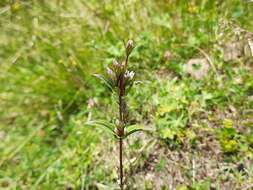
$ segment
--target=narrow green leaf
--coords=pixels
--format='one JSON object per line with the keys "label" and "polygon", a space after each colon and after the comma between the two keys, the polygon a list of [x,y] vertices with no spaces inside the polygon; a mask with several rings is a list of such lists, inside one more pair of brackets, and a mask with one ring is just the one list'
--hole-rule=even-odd
{"label": "narrow green leaf", "polygon": [[106,129],[107,129],[107,131],[114,135],[118,135],[115,133],[114,126],[114,125],[108,122],[104,121],[89,121],[84,124],[86,125],[97,127],[100,127]]}
{"label": "narrow green leaf", "polygon": [[112,82],[113,81],[111,81],[104,76],[100,74],[94,74],[94,76],[98,78],[112,91],[113,91]]}
{"label": "narrow green leaf", "polygon": [[140,125],[130,125],[132,126],[128,126],[126,129],[126,133],[124,137],[125,138],[132,134],[136,132],[143,131],[145,131],[144,127]]}

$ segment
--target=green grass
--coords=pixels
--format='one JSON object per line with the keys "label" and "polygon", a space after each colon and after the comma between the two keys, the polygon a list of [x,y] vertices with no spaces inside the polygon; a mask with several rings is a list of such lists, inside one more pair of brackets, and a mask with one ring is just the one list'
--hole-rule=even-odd
{"label": "green grass", "polygon": [[[117,159],[111,159],[111,152],[115,152],[115,143],[110,141],[102,131],[83,126],[90,114],[94,118],[111,119],[116,106],[102,85],[91,75],[102,71],[115,57],[120,58],[123,50],[122,45],[129,39],[133,39],[137,46],[131,58],[131,67],[136,70],[138,80],[142,81],[128,97],[131,106],[133,122],[142,123],[155,130],[152,136],[141,136],[141,141],[131,137],[129,144],[131,149],[125,155],[130,158],[142,157],[134,164],[135,171],[129,178],[128,189],[156,189],[157,181],[146,178],[145,169],[141,167],[147,162],[154,163],[148,158],[155,152],[161,154],[162,150],[171,150],[176,154],[181,151],[198,152],[202,155],[204,150],[197,147],[205,143],[212,134],[220,145],[222,161],[230,166],[226,171],[222,170],[217,179],[200,176],[193,183],[191,173],[191,164],[187,170],[182,170],[184,183],[174,181],[172,187],[164,185],[164,189],[181,186],[190,189],[210,189],[210,179],[216,188],[224,189],[227,181],[239,190],[253,180],[252,158],[253,134],[253,74],[252,57],[248,58],[243,56],[238,59],[227,62],[223,60],[222,47],[235,38],[245,41],[249,35],[252,40],[252,35],[241,32],[236,36],[239,28],[252,33],[253,23],[253,3],[249,1],[235,0],[218,2],[214,1],[166,1],[130,0],[125,2],[113,0],[102,1],[68,0],[53,1],[17,0],[13,4],[6,0],[0,2],[0,160],[0,189],[66,189],[67,187],[75,189],[117,189]],[[185,63],[190,59],[204,56],[200,49],[210,56],[213,64],[207,76],[202,80],[197,80],[187,75],[184,69]],[[142,151],[149,138],[158,143],[161,151],[157,150],[152,146]],[[166,158],[158,163],[163,163],[156,175],[165,170],[165,176],[170,172],[161,168],[170,167]],[[239,163],[243,163],[247,169],[246,176],[235,169]],[[96,99],[97,105],[91,109],[86,106],[89,98]],[[175,56],[170,60],[166,60],[163,55],[168,49]],[[231,171],[232,179],[228,180],[227,170]],[[250,162],[245,161],[246,156]]]}

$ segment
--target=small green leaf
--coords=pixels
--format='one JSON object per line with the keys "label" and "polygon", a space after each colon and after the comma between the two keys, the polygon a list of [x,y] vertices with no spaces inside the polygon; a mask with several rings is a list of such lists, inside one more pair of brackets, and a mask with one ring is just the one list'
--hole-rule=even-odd
{"label": "small green leaf", "polygon": [[107,129],[107,131],[111,133],[111,134],[115,136],[115,135],[117,136],[116,132],[115,134],[114,125],[108,122],[104,121],[89,121],[84,124],[86,125],[97,127],[100,127],[106,129]]}
{"label": "small green leaf", "polygon": [[125,138],[132,134],[136,132],[143,131],[145,131],[143,126],[137,125],[131,125],[126,128],[126,133],[124,137]]}
{"label": "small green leaf", "polygon": [[113,88],[112,81],[104,76],[100,74],[94,74],[94,76],[98,78],[112,91],[113,91]]}

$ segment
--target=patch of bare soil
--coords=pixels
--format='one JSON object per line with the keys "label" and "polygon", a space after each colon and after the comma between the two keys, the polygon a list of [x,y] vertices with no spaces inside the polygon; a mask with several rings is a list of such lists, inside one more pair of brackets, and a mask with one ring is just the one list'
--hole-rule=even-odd
{"label": "patch of bare soil", "polygon": [[130,178],[130,183],[128,189],[152,189],[159,190],[164,188],[167,189],[175,189],[181,185],[191,187],[196,182],[200,182],[206,180],[210,180],[212,189],[217,189],[219,186],[222,190],[241,189],[246,188],[251,181],[250,177],[245,174],[243,182],[238,179],[236,172],[241,169],[251,169],[245,167],[250,167],[250,161],[245,158],[245,162],[249,163],[245,165],[226,161],[221,152],[221,149],[219,143],[213,135],[208,132],[199,131],[206,137],[201,139],[201,142],[194,148],[185,146],[180,150],[171,150],[165,146],[161,146],[158,141],[152,148],[147,156],[146,160],[137,167]]}
{"label": "patch of bare soil", "polygon": [[[233,190],[250,189],[253,182],[253,175],[251,169],[253,163],[250,158],[244,157],[233,159],[234,157],[230,155],[225,155],[222,151],[219,141],[213,129],[219,127],[215,122],[208,128],[196,128],[194,131],[198,137],[198,142],[194,145],[186,140],[181,148],[176,150],[171,150],[167,144],[156,138],[145,135],[139,135],[136,139],[141,139],[142,146],[146,146],[144,149],[137,153],[127,154],[131,157],[137,157],[131,166],[132,168],[131,172],[128,171],[128,189],[152,189],[157,190],[166,189],[173,190],[179,189],[180,186],[188,187],[192,187],[194,184],[209,181],[211,185],[211,189]],[[219,114],[222,118],[225,117],[237,118],[237,114],[232,111],[228,111],[228,113]],[[238,123],[237,127],[240,131],[240,124]],[[134,138],[130,140],[135,142]],[[236,155],[235,157],[240,157],[240,155]]]}

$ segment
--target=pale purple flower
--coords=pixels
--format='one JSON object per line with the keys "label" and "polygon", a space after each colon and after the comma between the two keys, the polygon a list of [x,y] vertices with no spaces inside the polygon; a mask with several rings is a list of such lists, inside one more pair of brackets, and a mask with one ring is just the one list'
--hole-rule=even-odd
{"label": "pale purple flower", "polygon": [[114,72],[109,68],[107,66],[107,71],[108,75],[113,76],[114,76]]}

